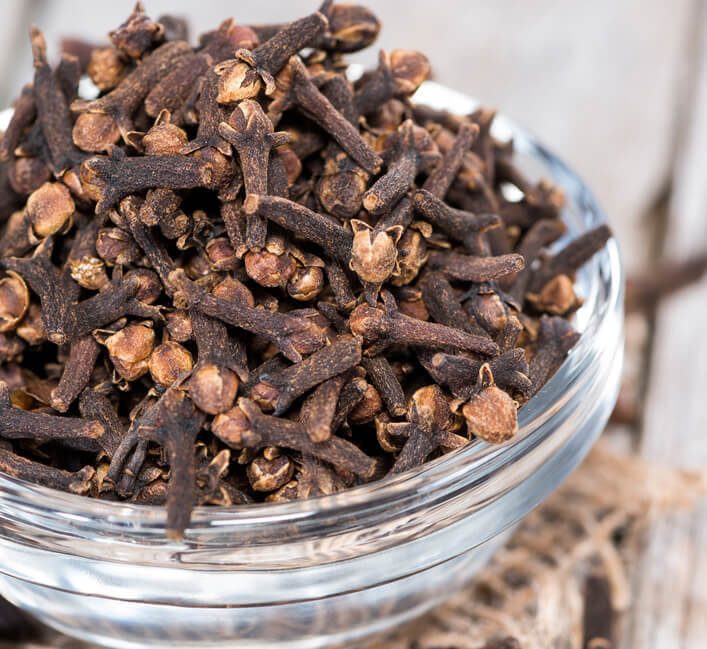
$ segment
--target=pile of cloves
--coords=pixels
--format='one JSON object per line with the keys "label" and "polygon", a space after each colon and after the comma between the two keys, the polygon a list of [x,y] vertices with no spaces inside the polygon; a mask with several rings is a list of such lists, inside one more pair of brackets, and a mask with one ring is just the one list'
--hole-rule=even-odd
{"label": "pile of cloves", "polygon": [[[478,438],[498,444],[517,431],[517,410],[553,375],[578,337],[568,320],[582,302],[574,290],[574,274],[611,236],[603,225],[553,252],[547,249],[564,235],[562,191],[545,181],[530,182],[514,164],[512,142],[498,142],[490,132],[495,113],[482,109],[461,117],[413,104],[410,97],[431,72],[426,56],[410,50],[381,51],[378,66],[352,83],[344,55],[372,44],[380,30],[379,20],[363,6],[326,2],[313,14],[288,24],[244,26],[230,19],[189,45],[184,24],[176,17],[148,18],[140,4],[104,45],[77,44],[51,68],[42,32],[31,30],[35,80],[23,89],[0,145],[0,410],[0,472],[47,486],[97,498],[167,505],[169,535],[181,537],[195,505],[240,505],[325,495],[411,468]],[[79,98],[77,85],[85,73],[101,93],[94,99]]]}

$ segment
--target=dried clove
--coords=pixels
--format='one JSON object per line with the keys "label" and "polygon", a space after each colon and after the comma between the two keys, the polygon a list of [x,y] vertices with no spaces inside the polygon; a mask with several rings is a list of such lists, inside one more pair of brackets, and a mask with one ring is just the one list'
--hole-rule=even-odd
{"label": "dried clove", "polygon": [[36,27],[30,31],[35,71],[34,78],[34,99],[37,115],[37,120],[48,149],[53,172],[58,177],[62,177],[67,171],[80,164],[84,156],[74,145],[71,133],[71,117],[67,101],[60,84],[47,62],[46,53],[46,43],[43,35]]}
{"label": "dried clove", "polygon": [[534,352],[530,361],[530,379],[532,383],[532,394],[537,392],[559,368],[571,348],[575,345],[579,338],[579,334],[573,330],[570,324],[562,318],[557,316],[543,316],[540,321]]}
{"label": "dried clove", "polygon": [[493,281],[523,269],[525,263],[522,256],[514,253],[495,257],[486,257],[472,256],[451,252],[433,251],[429,257],[429,264],[431,268],[438,270],[452,278],[477,283]]}
{"label": "dried clove", "polygon": [[196,500],[196,471],[194,453],[194,443],[203,423],[205,415],[195,408],[184,391],[171,386],[145,415],[138,428],[139,434],[143,439],[154,441],[164,447],[170,463],[171,473],[167,503],[167,536],[173,539],[180,539],[188,525],[192,510]]}
{"label": "dried clove", "polygon": [[246,214],[257,214],[266,218],[298,236],[319,246],[327,254],[344,263],[348,263],[351,257],[353,238],[350,232],[326,217],[313,211],[298,203],[279,197],[250,195],[243,206]]}
{"label": "dried clove", "polygon": [[375,356],[361,359],[361,363],[366,370],[368,376],[385,403],[387,411],[393,416],[398,417],[403,415],[406,409],[404,392],[388,360],[382,356]]}
{"label": "dried clove", "polygon": [[28,411],[11,406],[9,389],[5,381],[0,381],[0,410],[3,414],[0,418],[0,436],[6,439],[28,439],[43,442],[54,440],[61,440],[82,439],[94,441],[101,437],[104,432],[103,426],[95,421],[69,417],[64,417]]}
{"label": "dried clove", "polygon": [[389,100],[395,97],[406,97],[413,94],[422,82],[429,76],[430,70],[429,62],[426,56],[419,52],[397,49],[388,54],[381,50],[379,57],[379,64],[376,70],[362,77],[356,88],[355,103],[358,114],[368,115]]}
{"label": "dried clove", "polygon": [[303,319],[294,317],[283,313],[276,313],[254,308],[241,301],[235,301],[218,297],[207,293],[202,289],[188,280],[181,269],[170,274],[170,283],[179,287],[181,296],[188,306],[198,309],[205,314],[219,319],[231,325],[262,336],[275,344],[286,357],[296,362],[301,360],[301,356],[290,339],[290,337],[305,330],[307,324]]}
{"label": "dried clove", "polygon": [[434,226],[440,229],[451,238],[464,244],[467,249],[473,252],[477,249],[476,241],[477,235],[492,228],[499,227],[501,223],[499,216],[495,214],[476,214],[452,208],[428,191],[423,188],[414,195],[413,202],[415,209]]}
{"label": "dried clove", "polygon": [[538,270],[534,272],[529,286],[529,290],[536,292],[542,289],[548,281],[560,275],[572,275],[598,251],[603,247],[612,235],[607,225],[602,225],[585,233],[568,244],[559,252],[545,260]]}
{"label": "dried clove", "polygon": [[328,21],[323,14],[316,12],[311,15],[286,25],[264,43],[251,51],[243,49],[237,51],[235,59],[221,64],[216,68],[220,77],[218,102],[223,103],[232,103],[257,96],[264,83],[266,94],[272,95],[275,90],[275,75],[282,69],[290,58],[302,49],[310,45],[328,27]]}
{"label": "dried clove", "polygon": [[129,17],[117,29],[110,32],[109,36],[114,46],[124,55],[137,60],[151,47],[153,43],[161,40],[164,35],[164,28],[160,23],[152,21],[145,13],[142,3],[138,1]]}
{"label": "dried clove", "polygon": [[324,442],[332,436],[332,426],[336,412],[337,405],[341,391],[346,381],[346,373],[342,373],[320,383],[303,403],[300,413],[300,421],[312,442]]}
{"label": "dried clove", "polygon": [[363,200],[363,206],[369,213],[377,216],[387,212],[403,197],[413,184],[415,179],[421,170],[429,169],[440,158],[435,144],[424,129],[414,126],[412,120],[406,120],[398,129],[395,140],[394,152],[388,164],[387,172],[380,177],[364,195]]}
{"label": "dried clove", "polygon": [[487,362],[480,367],[476,391],[461,408],[469,434],[492,443],[502,443],[509,440],[518,430],[517,413],[518,404],[510,397],[508,393],[496,387],[493,374]]}
{"label": "dried clove", "polygon": [[192,331],[198,348],[198,363],[188,382],[190,396],[195,405],[206,413],[214,415],[226,411],[232,406],[238,392],[239,380],[248,378],[248,371],[244,361],[239,360],[230,340],[226,326],[219,321],[202,313],[196,309],[192,309],[189,314]]}
{"label": "dried clove", "polygon": [[374,355],[373,348],[378,352],[393,343],[432,348],[443,348],[447,347],[489,355],[495,355],[498,350],[497,345],[487,337],[472,334],[437,323],[426,322],[395,312],[391,316],[379,308],[361,304],[352,313],[349,321],[352,333],[363,340],[369,347],[366,355]]}
{"label": "dried clove", "polygon": [[51,393],[51,406],[56,410],[63,413],[67,411],[72,403],[81,393],[88,384],[99,356],[100,348],[98,344],[90,334],[76,338],[70,343],[69,356],[64,366],[60,380],[57,386]]}
{"label": "dried clove", "polygon": [[476,335],[489,336],[475,319],[466,312],[452,287],[443,274],[437,271],[426,272],[419,284],[421,296],[427,311],[434,321],[444,325]]}
{"label": "dried clove", "polygon": [[154,188],[179,189],[193,189],[199,187],[212,187],[216,177],[213,164],[207,160],[179,155],[159,155],[143,157],[125,157],[124,153],[118,153],[119,149],[114,149],[114,153],[109,157],[96,156],[88,159],[81,165],[81,178],[87,192],[96,203],[96,213],[104,212],[126,196]]}
{"label": "dried clove", "polygon": [[376,464],[373,458],[366,455],[355,445],[339,437],[333,437],[325,442],[313,443],[299,423],[285,419],[263,414],[255,403],[245,398],[240,398],[237,407],[215,419],[213,426],[214,432],[220,439],[233,448],[261,448],[272,446],[288,448],[311,455],[364,478],[371,477],[376,469]]}
{"label": "dried clove", "polygon": [[[227,142],[231,143],[238,153],[246,192],[246,196],[265,194],[268,189],[268,174],[270,150],[288,142],[290,138],[286,132],[273,132],[272,124],[263,111],[259,103],[252,100],[243,100],[232,112],[227,123],[223,121],[219,127],[219,133]],[[246,244],[250,250],[264,247],[266,232],[266,221],[256,213],[248,213],[246,227]]]}
{"label": "dried clove", "polygon": [[287,67],[278,77],[279,88],[269,109],[270,114],[278,115],[292,107],[296,107],[331,136],[344,151],[364,169],[374,175],[380,168],[382,161],[361,136],[358,131],[331,103],[312,82],[304,65],[298,57],[292,57]]}
{"label": "dried clove", "polygon": [[71,472],[51,467],[41,463],[32,461],[0,446],[0,472],[6,475],[23,480],[27,480],[46,487],[76,494],[84,495],[89,492],[95,471],[92,467],[87,466],[76,472]]}
{"label": "dried clove", "polygon": [[392,474],[409,470],[423,463],[428,456],[440,445],[445,433],[450,429],[453,423],[453,418],[449,404],[442,391],[437,385],[431,385],[418,389],[412,396],[408,407],[409,435],[391,470]]}
{"label": "dried clove", "polygon": [[72,103],[71,110],[80,113],[73,128],[73,140],[78,147],[86,151],[104,151],[111,144],[115,143],[121,135],[125,138],[133,129],[133,117],[151,89],[175,64],[179,59],[190,52],[190,46],[182,41],[172,41],[162,45],[147,56],[111,91],[95,100],[77,100]]}
{"label": "dried clove", "polygon": [[269,374],[261,375],[260,381],[253,389],[251,397],[262,409],[274,411],[274,415],[280,415],[287,410],[292,402],[313,387],[351,368],[361,360],[361,352],[360,343],[352,337],[339,337],[335,342],[314,353],[306,359],[283,370],[276,375]]}

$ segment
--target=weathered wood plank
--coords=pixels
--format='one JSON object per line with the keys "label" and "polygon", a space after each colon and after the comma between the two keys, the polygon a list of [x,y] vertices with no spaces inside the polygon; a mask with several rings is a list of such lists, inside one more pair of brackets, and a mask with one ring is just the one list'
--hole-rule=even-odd
{"label": "weathered wood plank", "polygon": [[[641,453],[648,459],[680,467],[704,470],[707,465],[707,409],[703,390],[707,384],[707,307],[707,277],[700,284],[668,300],[661,306],[657,316],[652,363],[652,371],[647,392]],[[658,648],[704,649],[707,642],[707,500],[694,510],[675,512],[652,527],[647,537],[647,545],[635,573],[635,603],[625,645],[629,649]],[[683,256],[707,250],[707,184],[704,179],[707,158],[707,14],[700,15],[702,29],[696,59],[697,63],[695,103],[677,159],[673,182],[674,194],[670,207],[670,225],[665,243],[665,256]]]}

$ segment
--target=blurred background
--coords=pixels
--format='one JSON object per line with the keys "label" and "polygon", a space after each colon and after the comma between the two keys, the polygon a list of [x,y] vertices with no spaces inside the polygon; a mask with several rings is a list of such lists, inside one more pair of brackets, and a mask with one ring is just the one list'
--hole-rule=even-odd
{"label": "blurred background", "polygon": [[[362,0],[376,11],[384,24],[378,47],[418,49],[429,55],[435,79],[501,110],[535,133],[583,176],[600,200],[619,239],[631,277],[625,381],[619,407],[607,436],[615,446],[662,465],[704,470],[707,465],[707,409],[704,396],[707,376],[707,280],[699,275],[707,259],[707,0],[406,0]],[[652,528],[633,573],[631,621],[619,646],[640,649],[704,649],[707,644],[707,499],[692,510],[677,512]],[[32,75],[28,31],[33,22],[44,29],[54,61],[58,57],[61,37],[74,36],[105,43],[107,32],[121,23],[133,7],[131,0],[5,0],[0,42],[0,105],[7,106]],[[318,0],[201,0],[145,0],[146,9],[153,18],[166,13],[187,17],[192,27],[191,40],[230,15],[241,23],[283,21],[306,14],[317,8]],[[352,58],[367,65],[376,65],[377,47]],[[693,280],[689,287],[675,292],[680,278]],[[695,261],[686,275],[684,262]]]}
{"label": "blurred background", "polygon": [[[704,0],[497,0],[490,2],[483,0],[369,0],[384,24],[378,46],[386,49],[399,48],[419,49],[429,55],[436,79],[502,110],[533,131],[579,171],[594,189],[621,234],[646,234],[635,226],[652,206],[665,194],[674,160],[676,143],[692,104],[688,99],[695,79],[696,39],[705,19],[701,11]],[[124,20],[134,4],[131,0],[5,0],[0,43],[1,104],[8,105],[32,72],[27,31],[34,22],[45,31],[52,53],[58,54],[60,37],[70,35],[105,40],[107,32]],[[319,0],[274,0],[260,1],[206,0],[196,3],[183,0],[145,0],[147,12],[154,16],[169,13],[186,16],[192,27],[191,39],[232,14],[240,23],[283,21],[303,15],[318,7]],[[376,47],[353,57],[367,65],[376,65]]]}

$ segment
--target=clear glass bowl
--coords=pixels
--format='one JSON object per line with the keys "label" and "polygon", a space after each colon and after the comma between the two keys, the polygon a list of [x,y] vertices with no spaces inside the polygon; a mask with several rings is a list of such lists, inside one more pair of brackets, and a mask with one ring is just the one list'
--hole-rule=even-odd
{"label": "clear glass bowl", "polygon": [[[180,648],[213,647],[300,649],[357,645],[431,609],[466,583],[506,539],[515,524],[546,498],[584,457],[603,428],[617,398],[623,351],[622,269],[614,240],[578,274],[579,291],[587,300],[575,318],[582,337],[556,375],[520,412],[520,433],[509,443],[498,447],[476,442],[416,470],[332,496],[293,503],[257,505],[231,509],[199,508],[183,543],[166,542],[164,509],[98,501],[56,492],[0,475],[0,594],[47,624],[73,636],[117,648]],[[604,221],[603,213],[578,177],[523,130],[499,117],[495,131],[500,138],[514,137],[520,166],[533,177],[548,176],[565,190],[568,202],[564,214],[571,237]],[[470,98],[428,82],[416,97],[420,102],[466,114],[476,106]]]}

